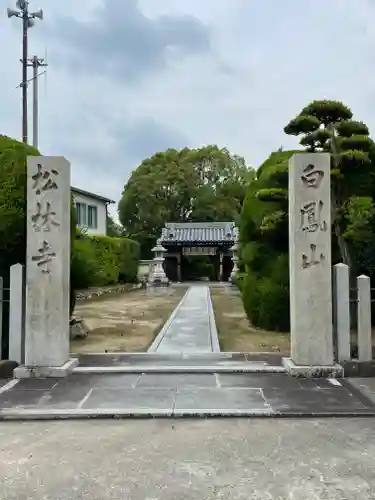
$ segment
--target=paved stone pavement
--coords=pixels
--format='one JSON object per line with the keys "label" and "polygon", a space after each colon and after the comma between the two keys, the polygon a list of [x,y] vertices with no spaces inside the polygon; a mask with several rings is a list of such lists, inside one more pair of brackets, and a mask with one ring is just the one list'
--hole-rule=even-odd
{"label": "paved stone pavement", "polygon": [[360,377],[355,378],[349,378],[348,381],[352,387],[352,391],[354,389],[361,393],[367,398],[375,405],[375,377],[365,377],[367,378]]}
{"label": "paved stone pavement", "polygon": [[324,419],[274,420],[260,419],[202,420],[159,420],[91,422],[48,422],[4,423],[0,426],[0,498],[10,500],[255,500],[373,500],[375,496],[375,419]]}
{"label": "paved stone pavement", "polygon": [[31,379],[19,381],[9,389],[0,393],[0,419],[54,418],[115,417],[134,417],[235,416],[375,416],[375,405],[358,391],[354,392],[349,384],[328,379],[296,379],[285,374],[243,373],[187,373],[99,374],[85,373],[87,374],[74,374],[65,379]]}
{"label": "paved stone pavement", "polygon": [[220,351],[212,305],[209,286],[205,285],[191,285],[182,300],[166,323],[150,348],[149,352],[165,353],[214,352]]}

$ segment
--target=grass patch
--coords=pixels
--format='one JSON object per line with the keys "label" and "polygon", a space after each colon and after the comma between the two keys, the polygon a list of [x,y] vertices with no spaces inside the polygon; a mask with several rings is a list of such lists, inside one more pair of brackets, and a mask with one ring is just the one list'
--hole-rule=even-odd
{"label": "grass patch", "polygon": [[256,328],[250,324],[243,307],[242,301],[240,293],[236,293],[225,287],[220,288],[211,288],[212,299],[221,350],[227,352],[279,352],[286,355],[290,354],[290,337],[289,333],[284,333],[268,331]]}
{"label": "grass patch", "polygon": [[76,305],[74,316],[84,320],[90,331],[86,339],[74,339],[71,343],[71,352],[75,354],[110,352],[142,352],[146,351],[185,293],[185,288],[170,288],[161,293],[155,294],[146,290],[137,290],[133,292],[114,296],[98,301],[85,301]]}

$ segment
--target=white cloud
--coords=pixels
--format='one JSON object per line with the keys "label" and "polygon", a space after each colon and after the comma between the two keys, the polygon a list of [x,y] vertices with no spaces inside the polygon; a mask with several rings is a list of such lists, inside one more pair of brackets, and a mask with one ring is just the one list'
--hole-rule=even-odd
{"label": "white cloud", "polygon": [[[137,2],[111,1],[115,20],[127,3],[127,15],[136,14],[141,31],[110,31],[105,34],[105,52],[95,59],[94,43],[91,52],[87,37],[73,45],[72,25],[62,20],[67,13],[78,21],[93,22],[105,3],[97,1],[75,2],[53,2],[32,0],[30,8],[45,10],[45,19],[30,30],[30,53],[42,56],[47,46],[49,64],[46,94],[42,77],[40,84],[40,148],[44,154],[62,154],[72,161],[73,184],[118,200],[126,178],[143,157],[157,150],[181,145],[196,146],[207,143],[216,143],[244,156],[249,164],[257,165],[272,151],[282,144],[286,147],[297,145],[296,139],[283,135],[283,125],[311,100],[325,97],[342,100],[351,107],[357,118],[367,122],[371,129],[375,127],[373,72],[375,53],[374,3],[369,0],[316,0],[312,3],[288,0],[282,2],[246,0],[144,0]],[[7,48],[0,73],[3,99],[0,117],[0,132],[20,138],[21,124],[20,89],[16,90],[21,74],[20,62],[21,37],[19,20],[8,20],[5,13],[0,18],[0,45]],[[144,40],[150,29],[155,37],[160,15],[174,16],[184,29],[183,36],[173,32],[173,16],[169,21],[169,39],[157,49]],[[134,71],[128,62],[125,72],[118,71],[124,49],[134,58]],[[59,38],[54,28],[59,25]],[[76,66],[68,62],[78,60]]]}

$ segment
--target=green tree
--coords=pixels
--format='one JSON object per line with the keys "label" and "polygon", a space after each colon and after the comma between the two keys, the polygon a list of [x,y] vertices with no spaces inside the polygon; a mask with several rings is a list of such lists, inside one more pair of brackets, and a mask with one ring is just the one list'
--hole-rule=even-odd
{"label": "green tree", "polygon": [[[40,156],[39,150],[6,136],[0,134],[0,274],[3,278],[5,288],[9,287],[9,268],[16,263],[25,264],[26,256],[26,185],[27,179],[26,166],[27,156]],[[3,356],[7,355],[8,310],[9,302],[3,302],[3,329],[6,333],[3,337]],[[75,220],[74,203],[71,207],[71,240],[73,246],[75,237]],[[74,293],[71,293],[70,300],[71,311],[74,306]]]}
{"label": "green tree", "polygon": [[259,168],[256,173],[256,177],[249,185],[242,209],[240,221],[240,260],[245,270],[245,275],[241,287],[245,309],[249,318],[254,325],[264,328],[286,331],[289,329],[289,303],[288,244],[288,161],[295,151],[282,151],[280,149],[268,158]]}
{"label": "green tree", "polygon": [[365,196],[371,196],[374,189],[374,174],[375,144],[369,136],[369,129],[364,123],[352,120],[353,112],[340,101],[321,100],[312,102],[301,111],[299,115],[290,121],[284,129],[285,133],[291,135],[301,136],[300,144],[310,152],[326,151],[332,154],[331,173],[332,181],[331,186],[332,222],[342,260],[353,269],[353,249],[345,235],[348,221],[348,210],[352,197]]}
{"label": "green tree", "polygon": [[109,215],[107,215],[107,236],[112,237],[116,237],[123,236],[124,232],[122,227],[114,221],[113,217]]}
{"label": "green tree", "polygon": [[119,218],[126,234],[140,242],[144,254],[146,249],[150,249],[166,221],[174,222],[235,220],[240,212],[247,185],[253,174],[252,170],[247,167],[243,158],[232,154],[226,149],[220,149],[216,146],[209,146],[198,149],[185,148],[181,150],[170,149],[146,159],[140,165],[132,174],[124,189],[119,205]]}

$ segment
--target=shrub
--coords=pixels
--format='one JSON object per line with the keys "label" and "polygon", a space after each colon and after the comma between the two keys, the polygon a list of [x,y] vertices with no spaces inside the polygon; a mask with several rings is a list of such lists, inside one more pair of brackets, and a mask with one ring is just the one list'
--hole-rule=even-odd
{"label": "shrub", "polygon": [[239,290],[243,293],[244,287],[244,282],[246,277],[246,273],[242,272],[238,272],[234,278],[232,282],[233,284],[237,286]]}
{"label": "shrub", "polygon": [[290,326],[289,321],[289,290],[288,286],[276,282],[271,278],[263,278],[258,282],[259,303],[258,301],[259,311],[257,321],[258,326],[267,330],[271,329],[284,332],[289,331]]}
{"label": "shrub", "polygon": [[71,264],[71,286],[73,290],[82,289],[99,285],[102,281],[100,264],[97,258],[95,250],[91,242],[88,238],[81,238],[76,240],[73,248]]}
{"label": "shrub", "polygon": [[271,278],[263,278],[257,279],[255,275],[250,272],[244,277],[242,290],[244,307],[247,315],[252,324],[266,330],[289,331],[289,289],[287,285],[281,284],[276,282]]}
{"label": "shrub", "polygon": [[26,221],[25,217],[26,203],[26,163],[27,155],[39,155],[39,152],[33,148],[8,137],[0,135],[0,250],[2,271],[7,271],[11,265],[18,263],[24,264],[26,255]]}
{"label": "shrub", "polygon": [[[11,266],[17,263],[25,264],[26,256],[26,184],[27,180],[26,169],[27,156],[40,156],[39,151],[33,147],[6,136],[0,135],[0,274],[3,278],[5,288],[9,288],[9,271]],[[2,346],[3,356],[7,357],[8,336],[9,304],[6,300],[3,305],[3,339]],[[74,204],[71,208],[71,224],[72,232],[75,231],[75,223]]]}
{"label": "shrub", "polygon": [[121,248],[119,268],[119,280],[123,282],[136,282],[138,275],[138,267],[140,255],[140,247],[139,243],[135,241],[128,238],[117,238],[120,242]]}
{"label": "shrub", "polygon": [[242,209],[240,225],[240,255],[246,270],[246,276],[243,282],[242,293],[245,310],[252,324],[266,329],[288,331],[289,327],[289,265],[288,242],[288,160],[297,151],[278,151],[270,155],[257,171],[257,178],[250,183]]}
{"label": "shrub", "polygon": [[120,282],[133,282],[137,280],[139,252],[139,246],[137,242],[125,238],[102,236],[94,236],[84,235],[79,232],[74,246],[72,262],[72,279],[75,289],[85,288],[95,286],[111,285]]}
{"label": "shrub", "polygon": [[258,286],[258,280],[254,273],[253,273],[249,269],[243,281],[242,295],[243,299],[244,308],[247,315],[252,324],[258,325],[260,304],[260,300]]}
{"label": "shrub", "polygon": [[112,238],[108,236],[88,236],[91,242],[100,270],[100,277],[101,285],[108,285],[117,283],[119,280],[121,245],[118,238]]}

